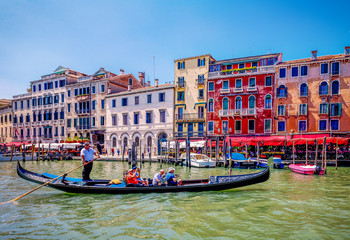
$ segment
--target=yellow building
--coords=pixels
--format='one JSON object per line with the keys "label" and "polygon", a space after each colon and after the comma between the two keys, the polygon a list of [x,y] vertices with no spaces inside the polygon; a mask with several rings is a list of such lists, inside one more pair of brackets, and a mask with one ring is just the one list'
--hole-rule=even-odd
{"label": "yellow building", "polygon": [[12,102],[9,100],[0,100],[0,143],[8,143],[12,142],[12,116],[13,118],[12,109]]}
{"label": "yellow building", "polygon": [[204,55],[180,59],[175,60],[175,114],[174,133],[174,137],[204,137],[206,130],[206,113],[207,91],[207,81],[209,69],[209,63],[216,60],[209,54]]}

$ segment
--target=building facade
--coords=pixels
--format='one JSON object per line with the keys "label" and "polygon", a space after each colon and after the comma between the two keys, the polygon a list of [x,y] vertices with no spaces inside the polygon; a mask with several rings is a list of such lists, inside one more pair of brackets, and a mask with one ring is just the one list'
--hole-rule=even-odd
{"label": "building facade", "polygon": [[8,101],[2,101],[1,104],[2,102],[0,109],[0,143],[8,143],[12,142],[12,129],[13,125],[12,120],[13,114],[12,107],[12,103],[9,99]]}
{"label": "building facade", "polygon": [[113,148],[116,154],[119,150],[120,155],[124,150],[131,148],[134,142],[139,151],[141,146],[141,151],[147,157],[160,154],[162,143],[172,138],[173,129],[174,107],[174,87],[172,84],[158,85],[158,80],[156,80],[156,85],[134,90],[130,89],[127,91],[106,96],[106,134],[105,145],[109,154]]}
{"label": "building facade", "polygon": [[29,92],[25,94],[21,94],[13,96],[12,104],[13,114],[13,133],[12,133],[14,142],[15,141],[31,141],[32,133],[32,127],[35,123],[32,118],[32,114],[31,101],[32,100],[30,91],[27,91]]}
{"label": "building facade", "polygon": [[67,94],[68,96],[66,104],[68,138],[72,139],[76,137],[84,139],[88,139],[94,144],[98,144],[102,145],[104,143],[104,139],[106,127],[106,104],[105,99],[108,94],[116,93],[128,90],[129,83],[132,89],[142,88],[144,84],[144,73],[139,73],[140,82],[131,74],[124,74],[124,70],[121,69],[120,76],[105,70],[104,68],[100,68],[97,72],[92,75],[79,78],[78,82],[67,86]]}
{"label": "building facade", "polygon": [[275,65],[282,61],[282,53],[264,55],[247,57],[216,61],[212,62],[209,67],[207,111],[207,136],[230,135],[270,135],[273,130],[273,119],[274,85]]}
{"label": "building facade", "polygon": [[208,54],[204,55],[180,59],[175,60],[175,111],[174,134],[175,137],[184,137],[188,136],[193,137],[204,137],[206,132],[206,117],[207,109],[206,111],[207,101],[207,81],[210,62],[215,60]]}
{"label": "building facade", "polygon": [[348,107],[350,100],[350,60],[349,47],[345,47],[345,53],[336,55],[317,56],[317,51],[311,51],[311,58],[286,61],[276,66],[276,89],[275,120],[276,134],[300,135],[305,134],[328,134],[331,136],[340,136],[349,135],[350,131],[350,108]]}

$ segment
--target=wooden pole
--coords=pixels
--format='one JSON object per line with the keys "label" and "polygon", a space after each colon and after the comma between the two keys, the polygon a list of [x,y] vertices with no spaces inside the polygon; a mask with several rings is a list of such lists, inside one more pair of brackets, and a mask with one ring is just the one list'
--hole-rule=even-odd
{"label": "wooden pole", "polygon": [[293,139],[293,149],[292,147],[293,155],[293,166],[295,163],[295,142]]}
{"label": "wooden pole", "polygon": [[209,140],[210,152],[210,159],[212,159],[212,139]]}
{"label": "wooden pole", "polygon": [[215,166],[217,166],[218,158],[218,153],[219,143],[219,139],[220,138],[216,137],[216,142],[215,157]]}
{"label": "wooden pole", "polygon": [[33,162],[34,158],[35,146],[36,145],[32,144],[32,148],[31,151],[32,149],[31,154],[31,159]]}
{"label": "wooden pole", "polygon": [[327,170],[326,172],[327,166],[327,149],[326,136],[324,142],[325,146],[324,151],[325,152],[324,156],[325,154],[324,163],[324,171],[326,175]]}
{"label": "wooden pole", "polygon": [[308,162],[308,142],[306,138],[306,165]]}
{"label": "wooden pole", "polygon": [[61,152],[60,157],[60,161],[64,160],[63,159],[63,143],[60,149],[60,154]]}
{"label": "wooden pole", "polygon": [[191,148],[191,144],[190,137],[188,137],[188,165],[190,169],[191,167],[191,155],[190,157],[191,151],[190,150]]}
{"label": "wooden pole", "polygon": [[205,143],[205,155],[208,156],[208,140],[206,136]]}
{"label": "wooden pole", "polygon": [[14,149],[14,145],[12,145],[11,150],[10,162],[11,161],[12,161]]}
{"label": "wooden pole", "polygon": [[337,171],[337,166],[338,166],[337,162],[338,158],[338,140],[337,138],[336,145],[336,159],[335,168]]}
{"label": "wooden pole", "polygon": [[229,158],[229,167],[231,170],[232,164],[232,155],[231,150],[232,152],[232,146],[231,139],[228,141],[230,141],[230,145]]}
{"label": "wooden pole", "polygon": [[248,150],[247,143],[245,143],[245,156],[246,160],[248,156]]}
{"label": "wooden pole", "polygon": [[259,142],[257,142],[257,152],[256,150],[257,154],[257,165],[259,168],[259,161],[260,155],[259,157],[260,153]]}
{"label": "wooden pole", "polygon": [[179,162],[178,161],[178,141],[176,138],[175,145],[175,163]]}
{"label": "wooden pole", "polygon": [[224,148],[223,152],[224,156],[224,167],[226,167],[227,155],[226,156],[227,151],[227,147],[226,136],[224,136],[224,140],[223,144],[224,144],[223,148]]}
{"label": "wooden pole", "polygon": [[317,166],[318,151],[319,143],[318,145],[318,140],[316,137],[316,146],[315,159],[315,166]]}
{"label": "wooden pole", "polygon": [[142,154],[141,143],[141,139],[139,139],[139,143],[140,153],[140,170],[142,167]]}
{"label": "wooden pole", "polygon": [[167,145],[167,151],[168,149],[167,154],[167,162],[169,162],[170,152],[170,140],[168,140]]}
{"label": "wooden pole", "polygon": [[38,151],[38,155],[37,160],[40,160],[41,151],[40,153],[41,150],[40,147],[41,149],[40,143],[41,143],[39,140]]}

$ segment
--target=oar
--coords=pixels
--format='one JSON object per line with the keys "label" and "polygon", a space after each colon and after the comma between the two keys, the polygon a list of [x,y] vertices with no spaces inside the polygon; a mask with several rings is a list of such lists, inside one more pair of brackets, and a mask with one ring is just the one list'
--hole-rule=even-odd
{"label": "oar", "polygon": [[[68,172],[61,175],[39,186],[24,194],[9,201],[0,203],[0,205],[6,204],[9,203],[14,202],[31,193],[41,188],[42,187],[47,185],[53,182],[61,177],[64,177],[62,176],[67,175],[72,172],[80,168],[86,164],[83,164],[69,171]],[[92,159],[94,160],[89,161],[89,163],[97,159],[97,158]]]}

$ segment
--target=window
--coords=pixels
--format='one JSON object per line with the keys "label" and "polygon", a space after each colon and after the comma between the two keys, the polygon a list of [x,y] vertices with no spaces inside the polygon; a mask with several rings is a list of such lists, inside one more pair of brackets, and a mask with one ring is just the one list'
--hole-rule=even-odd
{"label": "window", "polygon": [[284,132],[285,130],[285,121],[278,121],[278,132]]}
{"label": "window", "polygon": [[96,121],[95,117],[92,117],[92,126],[95,126],[96,125]]}
{"label": "window", "polygon": [[60,119],[64,119],[64,112],[63,109],[60,113]]}
{"label": "window", "polygon": [[252,67],[258,67],[258,62],[252,62]]}
{"label": "window", "polygon": [[146,123],[152,123],[152,111],[147,111],[146,114]]}
{"label": "window", "polygon": [[321,64],[321,74],[328,74],[329,70],[328,63],[325,63]]}
{"label": "window", "polygon": [[249,87],[255,87],[256,85],[256,79],[254,78],[249,78]]}
{"label": "window", "polygon": [[200,99],[204,99],[204,89],[199,89],[198,92],[198,98]]}
{"label": "window", "polygon": [[116,106],[116,99],[113,99],[112,102],[112,108],[115,108]]}
{"label": "window", "polygon": [[340,130],[339,127],[339,120],[337,119],[332,119],[331,121],[330,119],[331,130]]}
{"label": "window", "polygon": [[[96,106],[96,101],[94,99],[92,102],[92,110],[95,110]],[[77,112],[77,108],[76,106],[76,110]]]}
{"label": "window", "polygon": [[15,102],[14,105],[15,110],[17,110],[17,102]]}
{"label": "window", "polygon": [[308,66],[301,66],[301,69],[300,76],[307,76],[308,74]]}
{"label": "window", "polygon": [[197,78],[198,84],[199,85],[204,85],[204,80],[205,82],[204,78],[204,74],[200,74],[202,75],[198,75],[198,80]]}
{"label": "window", "polygon": [[65,85],[66,81],[64,80],[60,80],[60,87],[64,87],[66,84]]}
{"label": "window", "polygon": [[341,103],[332,103],[331,106],[331,116],[340,116],[341,114]]}
{"label": "window", "polygon": [[105,107],[105,100],[101,100],[101,109],[104,109]]}
{"label": "window", "polygon": [[236,79],[235,82],[235,88],[238,88],[236,89],[242,88],[242,79]]}
{"label": "window", "polygon": [[272,102],[271,95],[266,95],[265,98],[265,109],[271,109],[272,107]]}
{"label": "window", "polygon": [[55,81],[55,88],[58,88],[58,81]]}
{"label": "window", "polygon": [[339,82],[340,81],[336,80],[331,83],[332,91],[332,95],[338,95],[339,93]]}
{"label": "window", "polygon": [[240,120],[236,120],[235,123],[235,133],[241,133],[241,121]]}
{"label": "window", "polygon": [[101,116],[101,126],[104,126],[105,124],[105,117],[103,116]]}
{"label": "window", "polygon": [[283,85],[282,85],[278,87],[277,90],[277,98],[286,98],[287,96],[287,88]]}
{"label": "window", "polygon": [[178,77],[178,83],[177,83],[179,88],[183,88],[185,85],[184,77]]}
{"label": "window", "polygon": [[299,115],[307,115],[307,104],[300,104],[299,107]]}
{"label": "window", "polygon": [[181,61],[183,62],[178,62],[178,69],[185,69],[185,61]]}
{"label": "window", "polygon": [[278,116],[285,116],[285,105],[278,105]]}
{"label": "window", "polygon": [[160,110],[160,122],[164,122],[163,123],[166,121],[166,117],[165,113],[166,115],[166,110]]}
{"label": "window", "polygon": [[271,133],[271,119],[265,119],[264,122],[264,132],[267,133]]}
{"label": "window", "polygon": [[209,121],[208,124],[208,132],[213,133],[214,131],[214,122],[213,121]]}
{"label": "window", "polygon": [[249,109],[254,109],[255,107],[255,96],[250,96],[248,100],[248,105]]}
{"label": "window", "polygon": [[320,96],[325,95],[329,94],[328,93],[328,86],[327,82],[322,82],[319,86],[319,94]]}
{"label": "window", "polygon": [[306,120],[302,120],[300,121],[299,122],[298,127],[298,131],[301,132],[306,132],[307,130],[307,121]]}
{"label": "window", "polygon": [[241,109],[242,107],[242,98],[240,97],[236,97],[235,102],[235,109]]}
{"label": "window", "polygon": [[222,101],[222,106],[223,110],[228,110],[229,108],[229,101],[227,97],[225,97]]}
{"label": "window", "polygon": [[211,81],[209,83],[209,91],[214,91],[215,87],[214,83],[215,82]]}
{"label": "window", "polygon": [[181,138],[183,131],[183,124],[181,123],[182,124],[178,124],[178,136],[180,136]]}
{"label": "window", "polygon": [[[62,93],[61,96],[61,101],[63,104],[64,100],[64,93]],[[51,101],[50,103],[52,103]]]}
{"label": "window", "polygon": [[208,112],[213,112],[214,110],[214,100],[213,99],[209,99]]}
{"label": "window", "polygon": [[248,129],[249,133],[255,132],[255,120],[251,119],[249,120],[248,121]]}
{"label": "window", "polygon": [[178,92],[177,93],[177,101],[184,101],[184,92],[182,91]]}
{"label": "window", "polygon": [[136,112],[134,114],[134,124],[139,124],[139,114],[140,113]]}
{"label": "window", "polygon": [[67,104],[67,111],[68,113],[71,112],[71,104],[69,104],[71,103]]}
{"label": "window", "polygon": [[41,84],[38,84],[38,91],[41,91]]}
{"label": "window", "polygon": [[286,76],[286,68],[280,68],[279,71],[279,78],[285,78]]}
{"label": "window", "polygon": [[299,68],[297,67],[292,67],[291,70],[292,71],[291,75],[292,77],[296,77],[300,74],[298,74]]}
{"label": "window", "polygon": [[223,89],[229,89],[229,81],[225,80],[227,81],[223,81]]}
{"label": "window", "polygon": [[227,134],[228,132],[228,121],[222,121],[222,134]]}
{"label": "window", "polygon": [[339,62],[333,62],[331,66],[332,66],[332,75],[338,75],[340,71],[340,67]]}
{"label": "window", "polygon": [[112,146],[114,149],[117,145],[117,141],[116,137],[113,137],[112,140]]}
{"label": "window", "polygon": [[112,116],[112,125],[115,126],[117,125],[117,115],[115,114],[113,115]]}
{"label": "window", "polygon": [[152,96],[153,95],[149,94],[147,96],[147,103],[152,103]]}
{"label": "window", "polygon": [[198,59],[198,67],[201,66],[205,66],[205,58],[201,58],[203,59]]}
{"label": "window", "polygon": [[326,131],[327,129],[327,120],[319,120],[319,131]]}
{"label": "window", "polygon": [[67,119],[67,127],[70,128],[71,128],[71,119]]}
{"label": "window", "polygon": [[122,106],[127,106],[128,105],[128,101],[127,100],[129,99],[125,98],[122,98]]}
{"label": "window", "polygon": [[165,102],[165,93],[159,93],[159,102]]}
{"label": "window", "polygon": [[67,97],[71,97],[71,91],[69,89],[67,92]]}
{"label": "window", "polygon": [[320,114],[328,114],[328,103],[321,103],[320,106]]}
{"label": "window", "polygon": [[129,85],[133,86],[133,79],[131,78],[129,78]]}
{"label": "window", "polygon": [[20,108],[23,109],[24,108],[24,104],[23,101],[20,101]]}
{"label": "window", "polygon": [[306,97],[308,94],[308,87],[306,83],[302,83],[300,86],[300,97]]}
{"label": "window", "polygon": [[92,92],[93,94],[96,93],[96,87],[94,86],[92,86]]}
{"label": "window", "polygon": [[105,91],[105,85],[101,85],[101,92],[104,93]]}
{"label": "window", "polygon": [[266,76],[265,79],[265,86],[272,86],[272,76]]}
{"label": "window", "polygon": [[135,96],[135,105],[139,105],[139,96]]}

